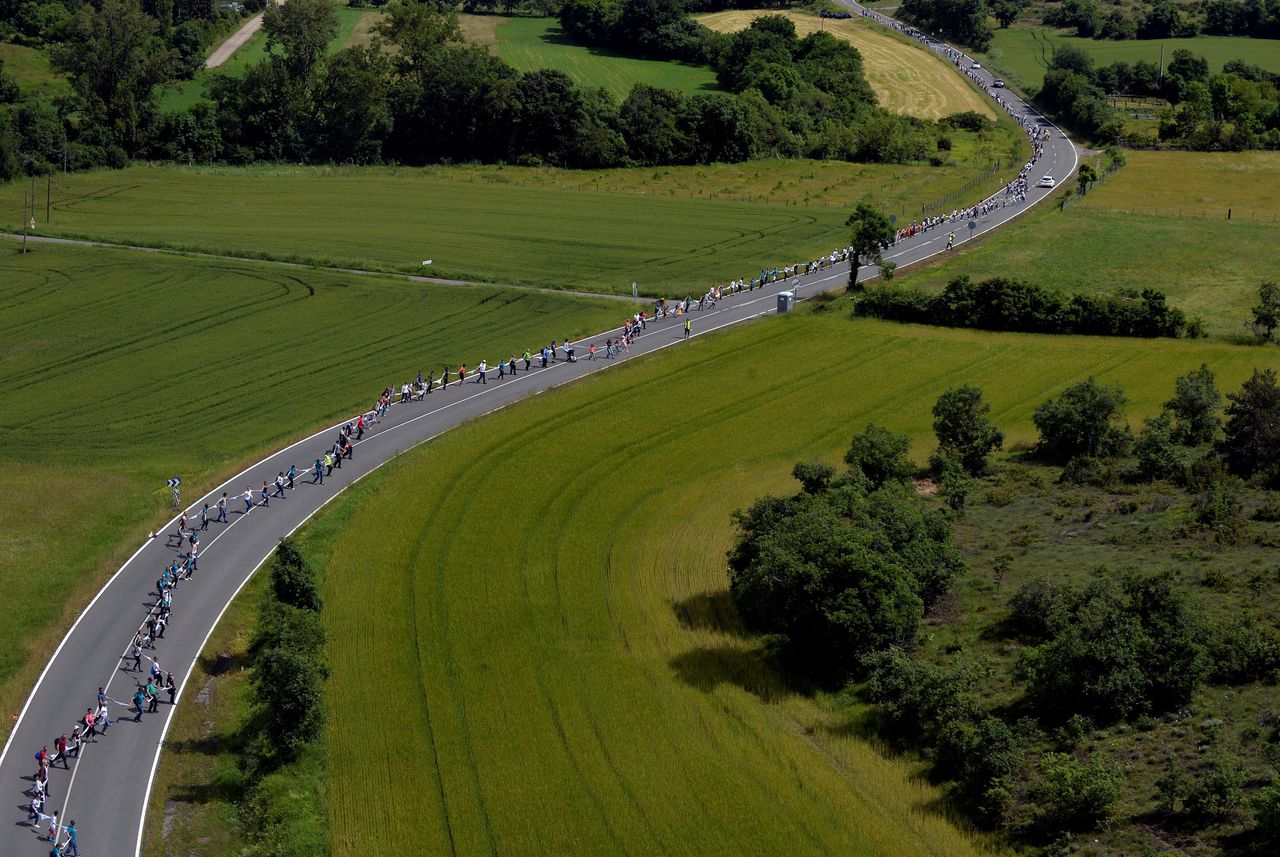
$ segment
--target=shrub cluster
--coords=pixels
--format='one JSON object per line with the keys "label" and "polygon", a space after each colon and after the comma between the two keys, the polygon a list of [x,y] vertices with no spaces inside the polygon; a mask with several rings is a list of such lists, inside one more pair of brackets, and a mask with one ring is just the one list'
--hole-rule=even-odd
{"label": "shrub cluster", "polygon": [[740,533],[728,556],[732,596],[743,619],[755,631],[777,635],[783,655],[800,675],[821,683],[837,682],[861,671],[872,654],[912,643],[925,610],[948,588],[961,563],[952,543],[950,524],[939,511],[927,511],[904,483],[914,468],[905,456],[908,440],[871,425],[855,439],[846,460],[850,468],[837,476],[828,466],[798,465],[795,472],[804,489],[790,497],[766,496],[733,517]]}
{"label": "shrub cluster", "polygon": [[263,600],[252,645],[252,683],[261,735],[255,750],[262,761],[277,764],[295,759],[303,746],[317,736],[324,723],[323,685],[328,674],[324,656],[325,636],[318,614],[322,604],[312,569],[290,538],[281,540],[273,559],[270,572],[270,588]]}
{"label": "shrub cluster", "polygon": [[870,290],[856,298],[856,315],[906,322],[1002,331],[1144,337],[1182,337],[1195,329],[1181,310],[1168,306],[1164,295],[1152,289],[1122,291],[1107,295],[1072,295],[1007,278],[994,278],[975,283],[966,275],[951,280],[939,294],[930,294],[917,289],[885,287]]}

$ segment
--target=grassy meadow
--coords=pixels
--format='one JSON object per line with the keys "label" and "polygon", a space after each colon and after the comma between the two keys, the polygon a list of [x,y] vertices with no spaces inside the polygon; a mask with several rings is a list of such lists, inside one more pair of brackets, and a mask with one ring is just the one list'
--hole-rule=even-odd
{"label": "grassy meadow", "polygon": [[1070,31],[1028,26],[1013,26],[1005,29],[997,28],[990,50],[985,55],[986,61],[1009,77],[1010,81],[1032,92],[1039,89],[1054,51],[1068,45],[1082,49],[1100,66],[1122,61],[1131,63],[1141,60],[1159,64],[1162,46],[1166,63],[1171,59],[1173,50],[1186,49],[1207,59],[1212,71],[1219,71],[1227,60],[1238,59],[1280,73],[1280,41],[1245,37],[1203,36],[1154,40],[1097,40],[1067,35]]}
{"label": "grassy meadow", "polygon": [[263,452],[370,402],[384,386],[446,362],[471,362],[483,348],[514,348],[611,326],[626,303],[523,290],[434,286],[394,279],[98,249],[40,246],[24,257],[7,241],[0,249],[0,416],[8,439],[0,479],[0,520],[23,522],[0,532],[0,588],[7,594],[0,608],[0,710],[16,712],[45,656],[91,593],[168,513],[164,479],[180,474],[188,497],[197,496]]}
{"label": "grassy meadow", "polygon": [[[764,161],[722,166],[581,171],[505,167],[357,168],[140,166],[55,177],[52,224],[38,223],[39,233],[240,256],[429,274],[434,276],[628,294],[633,280],[649,295],[688,290],[771,264],[824,252],[846,240],[844,224],[851,204],[866,195],[901,218],[981,177],[994,159],[1014,164],[1015,137],[1001,129],[982,136],[954,134],[956,167],[869,165],[807,161]],[[23,184],[0,185],[0,226],[18,230]],[[434,260],[427,272],[420,263]]]}
{"label": "grassy meadow", "polygon": [[[962,244],[955,256],[933,266],[909,272],[908,284],[934,290],[961,273],[978,278],[1009,276],[1072,292],[1156,288],[1190,315],[1203,318],[1211,336],[1246,336],[1245,324],[1260,282],[1276,279],[1275,252],[1280,213],[1280,153],[1261,152],[1236,154],[1128,151],[1126,166],[1062,213],[1051,203],[970,247]],[[1226,220],[1227,208],[1233,208],[1231,221]]]}
{"label": "grassy meadow", "polygon": [[757,17],[765,15],[782,15],[793,22],[800,38],[819,30],[826,30],[855,46],[862,55],[865,74],[883,107],[898,113],[929,119],[938,119],[957,112],[974,111],[995,119],[996,113],[990,102],[940,57],[907,39],[901,39],[858,18],[844,20],[824,19],[809,13],[790,10],[730,10],[696,17],[708,28],[721,32],[732,32],[747,28]]}
{"label": "grassy meadow", "polygon": [[603,49],[577,44],[564,35],[554,18],[467,16],[491,18],[497,54],[522,72],[544,69],[555,69],[563,72],[581,86],[606,89],[620,102],[636,84],[679,90],[688,94],[698,94],[718,90],[715,73],[710,68],[660,60],[637,59]]}
{"label": "grassy meadow", "polygon": [[54,73],[50,66],[49,56],[45,51],[35,48],[8,43],[0,42],[0,55],[5,73],[12,75],[21,87],[25,95],[40,101],[50,102],[59,97],[69,95],[71,90],[66,80]]}
{"label": "grassy meadow", "polygon": [[[1277,352],[1218,343],[1058,338],[951,331],[851,320],[830,312],[769,320],[654,357],[486,418],[419,449],[336,509],[349,520],[326,551],[325,616],[331,642],[327,782],[333,854],[397,854],[408,830],[423,853],[752,853],[965,854],[984,848],[933,812],[938,794],[852,732],[832,701],[794,694],[766,664],[761,642],[744,636],[727,598],[724,555],[733,533],[728,514],[766,490],[789,490],[791,465],[798,459],[837,459],[854,430],[873,420],[911,434],[919,461],[930,449],[931,403],[946,386],[968,382],[983,387],[1013,446],[1031,442],[1030,412],[1043,398],[1086,376],[1123,384],[1131,396],[1130,420],[1157,410],[1176,376],[1207,361],[1228,389]],[[367,806],[370,786],[397,799],[380,802],[374,824]]]}

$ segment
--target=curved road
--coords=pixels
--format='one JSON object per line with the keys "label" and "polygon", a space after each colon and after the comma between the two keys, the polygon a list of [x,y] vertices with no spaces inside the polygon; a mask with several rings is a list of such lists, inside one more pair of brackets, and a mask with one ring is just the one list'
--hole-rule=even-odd
{"label": "curved road", "polygon": [[[553,387],[669,347],[691,347],[682,342],[683,319],[671,318],[650,324],[622,360],[560,362],[497,382],[467,385],[433,393],[423,401],[397,406],[356,446],[355,457],[319,486],[304,478],[285,498],[243,515],[237,495],[295,464],[303,472],[336,433],[336,426],[299,441],[239,473],[190,506],[194,510],[228,492],[233,510],[228,524],[212,524],[203,538],[199,572],[175,591],[172,624],[152,655],[179,677],[179,702],[186,693],[189,672],[225,608],[282,537],[296,529],[343,489],[402,452],[460,424]],[[171,521],[120,568],[81,613],[51,657],[23,708],[0,757],[0,783],[10,797],[12,823],[0,835],[0,854],[22,857],[49,854],[49,845],[23,824],[19,808],[29,800],[22,793],[32,785],[35,752],[74,725],[103,685],[113,697],[128,701],[135,687],[134,673],[123,670],[122,656],[155,599],[150,594],[159,571],[175,557],[164,536],[176,528]],[[87,744],[69,771],[51,770],[48,810],[60,809],[63,821],[76,820],[82,851],[103,857],[126,857],[141,849],[144,816],[155,768],[175,707],[165,704],[135,724],[123,708],[112,708],[112,715],[121,717],[97,743]],[[817,273],[725,298],[714,309],[691,313],[694,338],[776,311],[776,294],[794,286],[801,298],[845,285],[849,264],[839,264]],[[1031,188],[1025,204],[998,207],[983,217],[942,226],[898,243],[885,254],[902,268],[944,252],[948,233],[955,231],[957,245],[997,228],[1055,192]],[[1050,173],[1060,184],[1074,176],[1078,154],[1068,139],[1004,89],[1003,98],[1050,133],[1030,181]],[[1003,184],[993,179],[992,192],[1003,197]],[[859,278],[874,276],[875,269],[863,267]],[[603,344],[604,334],[591,340]]]}

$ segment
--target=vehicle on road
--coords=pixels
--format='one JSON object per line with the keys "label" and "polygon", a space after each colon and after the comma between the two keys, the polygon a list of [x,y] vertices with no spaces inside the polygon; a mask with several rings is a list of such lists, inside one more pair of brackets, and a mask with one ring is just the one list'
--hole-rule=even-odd
{"label": "vehicle on road", "polygon": [[996,77],[993,81],[993,88],[1004,88],[1005,84],[1004,80]]}
{"label": "vehicle on road", "polygon": [[976,60],[972,62],[971,69],[981,69],[982,67],[981,63]]}
{"label": "vehicle on road", "polygon": [[1045,175],[1037,182],[1037,187],[1044,188],[1051,188],[1055,186],[1055,181],[1051,175]]}

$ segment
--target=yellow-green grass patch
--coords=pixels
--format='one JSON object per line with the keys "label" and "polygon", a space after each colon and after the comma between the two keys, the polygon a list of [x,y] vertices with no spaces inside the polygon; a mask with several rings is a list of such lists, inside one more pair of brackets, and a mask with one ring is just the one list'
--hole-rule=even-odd
{"label": "yellow-green grass patch", "polygon": [[995,119],[996,114],[990,103],[960,74],[935,54],[880,30],[859,19],[824,19],[809,13],[790,10],[731,10],[697,17],[702,24],[717,32],[734,32],[748,27],[756,18],[766,15],[781,15],[792,21],[800,37],[823,29],[855,46],[862,55],[865,74],[882,106],[894,112],[929,119],[936,119],[959,112],[973,111]]}
{"label": "yellow-green grass patch", "polygon": [[607,89],[618,101],[624,98],[637,83],[694,94],[718,90],[716,75],[710,68],[663,60],[639,59],[609,50],[577,44],[567,37],[554,19],[515,17],[502,20],[496,26],[497,53],[521,72],[549,69],[561,70],[581,86]]}
{"label": "yellow-green grass patch", "polygon": [[[950,331],[802,314],[701,340],[486,418],[414,452],[363,496],[334,545],[324,585],[333,673],[328,686],[331,837],[335,854],[400,854],[408,834],[423,852],[573,853],[966,854],[983,847],[935,814],[939,794],[855,735],[833,701],[794,693],[770,669],[759,642],[743,634],[728,599],[724,556],[733,536],[729,513],[766,491],[788,490],[795,460],[837,459],[853,433],[872,420],[911,434],[919,461],[929,452],[932,402],[948,386],[970,382],[983,388],[1011,445],[1032,441],[1031,411],[1043,398],[1088,375],[1126,387],[1134,422],[1168,397],[1175,376],[1207,361],[1225,389],[1238,385],[1265,353],[1220,343],[1038,337]],[[378,824],[369,823],[369,789],[397,797],[379,804]]]}

